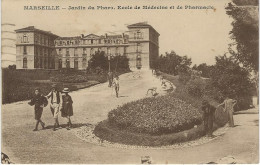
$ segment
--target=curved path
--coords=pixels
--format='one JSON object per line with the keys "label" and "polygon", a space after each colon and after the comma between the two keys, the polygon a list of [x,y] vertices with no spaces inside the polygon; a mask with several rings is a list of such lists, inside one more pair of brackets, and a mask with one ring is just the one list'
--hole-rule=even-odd
{"label": "curved path", "polygon": [[[27,101],[10,104],[2,105],[2,152],[6,153],[14,163],[61,163],[65,164],[72,163],[76,164],[83,163],[140,163],[140,157],[148,155],[152,157],[154,163],[204,163],[216,160],[227,155],[231,155],[248,163],[258,163],[258,115],[254,110],[253,114],[240,114],[234,116],[237,127],[230,129],[224,136],[205,144],[188,148],[176,149],[157,150],[153,149],[149,150],[134,150],[105,147],[84,142],[75,136],[76,128],[69,131],[63,128],[56,131],[51,130],[53,122],[49,108],[47,106],[44,110],[42,119],[47,124],[47,129],[33,132],[35,122],[33,114],[33,107],[28,106]],[[106,118],[109,111],[124,103],[145,97],[147,89],[151,87],[160,86],[159,80],[152,77],[151,72],[142,71],[140,79],[137,73],[128,73],[120,76],[120,97],[116,98],[107,84],[102,84],[89,88],[76,91],[71,93],[74,103],[74,114],[72,121],[75,127],[79,127],[88,123],[94,124]],[[66,119],[60,118],[60,123],[66,123]],[[163,94],[162,89],[158,89],[159,94]]]}

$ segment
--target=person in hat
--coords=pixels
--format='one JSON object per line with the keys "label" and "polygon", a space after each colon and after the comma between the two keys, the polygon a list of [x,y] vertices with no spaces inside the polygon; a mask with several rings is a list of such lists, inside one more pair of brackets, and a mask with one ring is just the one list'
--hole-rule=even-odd
{"label": "person in hat", "polygon": [[67,93],[69,93],[69,89],[68,88],[64,88],[62,92],[66,95],[64,95],[62,96],[63,102],[63,107],[62,105],[61,113],[62,117],[68,118],[67,119],[67,130],[69,130],[72,126],[71,120],[70,117],[73,116],[73,105],[72,107],[73,102],[71,96]]}
{"label": "person in hat", "polygon": [[224,109],[223,109],[225,113],[227,110],[229,121],[229,125],[230,127],[234,127],[234,122],[233,115],[234,109],[233,109],[235,105],[236,103],[237,105],[237,101],[233,99],[231,99],[228,97],[227,96],[223,103],[219,104],[218,107],[223,106],[224,106]]}
{"label": "person in hat", "polygon": [[213,135],[212,136],[213,130],[213,126],[215,111],[215,107],[214,107],[207,102],[209,101],[203,100],[202,103],[203,118],[204,130],[207,136],[208,136],[212,137]]}
{"label": "person in hat", "polygon": [[41,118],[43,110],[43,107],[47,106],[48,102],[46,98],[41,94],[39,88],[36,88],[35,91],[35,93],[33,97],[29,103],[28,104],[32,106],[34,105],[35,116],[36,124],[35,129],[32,131],[38,131],[38,128],[39,122],[44,130],[45,127],[45,123],[43,122],[42,122]]}
{"label": "person in hat", "polygon": [[52,89],[50,93],[45,97],[50,98],[51,98],[51,99],[50,103],[51,101],[50,107],[54,120],[54,124],[53,131],[57,130],[55,129],[59,127],[60,127],[58,120],[58,116],[60,109],[61,107],[62,109],[62,98],[61,91],[60,93],[57,89],[57,87],[54,83],[54,85],[52,85]]}

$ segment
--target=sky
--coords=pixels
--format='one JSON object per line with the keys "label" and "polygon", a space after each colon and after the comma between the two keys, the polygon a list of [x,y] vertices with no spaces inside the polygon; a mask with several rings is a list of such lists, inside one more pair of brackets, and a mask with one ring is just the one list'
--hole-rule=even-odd
{"label": "sky", "polygon": [[[141,22],[147,22],[152,26],[160,33],[159,42],[159,53],[164,54],[173,50],[178,54],[183,56],[186,55],[192,59],[193,64],[197,64],[206,63],[210,65],[215,64],[215,56],[222,55],[228,51],[228,44],[232,42],[229,37],[229,33],[232,28],[231,23],[233,19],[226,15],[225,7],[231,0],[162,0],[158,1],[154,0],[2,0],[2,23],[11,23],[15,24],[17,29],[29,26],[34,26],[40,29],[51,32],[60,36],[79,36],[81,33],[86,35],[92,33],[100,35],[111,32],[121,33],[128,30],[126,25]],[[69,10],[47,11],[32,11],[24,10],[24,6],[29,6],[32,5],[58,5],[65,8],[72,6],[82,6],[86,7],[91,6],[95,7],[100,5],[113,7],[122,6],[141,6],[145,5],[164,6],[175,6],[175,9],[159,10],[152,9],[148,10],[143,9],[137,10],[126,9],[124,10]],[[177,5],[185,7],[186,5],[195,6],[213,6],[216,10],[182,9],[176,9]]]}

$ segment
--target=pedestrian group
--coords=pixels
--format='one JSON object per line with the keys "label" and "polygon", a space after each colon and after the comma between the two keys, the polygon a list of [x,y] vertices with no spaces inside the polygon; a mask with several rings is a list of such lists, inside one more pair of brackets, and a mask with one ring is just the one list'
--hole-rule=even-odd
{"label": "pedestrian group", "polygon": [[[48,104],[48,100],[50,97],[50,109],[54,120],[53,131],[56,131],[57,128],[61,128],[61,127],[58,120],[59,113],[61,110],[61,116],[65,118],[67,118],[67,130],[71,130],[69,129],[72,128],[72,125],[70,117],[73,116],[73,105],[72,107],[73,102],[71,96],[67,93],[69,93],[69,88],[64,88],[62,92],[61,92],[57,90],[57,86],[54,84],[51,91],[47,96],[43,96],[41,93],[40,89],[38,88],[35,89],[35,93],[33,97],[29,103],[28,104],[32,106],[34,105],[35,115],[36,125],[34,130],[32,131],[38,131],[38,126],[40,122],[42,129],[45,129],[45,124],[41,119],[43,108],[47,106]],[[64,95],[61,94],[63,93]]]}

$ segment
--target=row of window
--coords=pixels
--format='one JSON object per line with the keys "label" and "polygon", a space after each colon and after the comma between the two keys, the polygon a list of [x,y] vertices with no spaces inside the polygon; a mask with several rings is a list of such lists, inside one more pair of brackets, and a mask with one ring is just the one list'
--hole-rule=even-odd
{"label": "row of window", "polygon": [[[78,53],[78,48],[74,48],[74,55],[77,55]],[[118,54],[119,54],[119,49],[117,46],[115,49],[115,53]],[[70,48],[66,48],[66,55],[69,55],[70,54],[69,49]],[[83,54],[87,54],[87,48],[83,48]],[[94,48],[91,48],[90,50],[90,54],[94,54],[96,51],[94,53]],[[59,55],[62,55],[62,48],[59,48]],[[109,48],[107,48],[107,52],[110,53],[111,51],[111,49]],[[126,47],[124,47],[124,52],[126,52]],[[99,49],[98,47],[97,51],[101,51],[100,47]]]}
{"label": "row of window", "polygon": [[[38,34],[35,34],[35,43],[37,44],[50,45],[48,44],[53,45],[50,38],[46,36]],[[29,43],[29,38],[27,34],[24,34],[21,39],[21,43]]]}
{"label": "row of window", "polygon": [[[35,49],[34,48],[35,52],[34,51],[35,55],[39,55],[37,54],[48,56],[46,55],[51,55],[51,52],[52,50],[39,47],[34,47]],[[23,54],[26,55],[28,54],[27,50],[27,46],[23,46]]]}
{"label": "row of window", "polygon": [[[34,68],[40,68],[49,69],[53,69],[55,68],[55,64],[54,59],[40,58],[35,57],[34,62]],[[26,57],[24,57],[23,60],[23,68],[26,68],[24,69],[28,68],[28,61]]]}
{"label": "row of window", "polygon": [[[65,64],[64,62],[64,66],[67,68],[70,68],[71,67],[70,64],[70,62],[71,64],[70,59],[66,59]],[[74,68],[77,69],[78,69],[79,63],[78,59],[74,59]],[[87,62],[86,58],[83,58],[82,63],[82,67],[85,68],[87,67]],[[62,69],[62,61],[63,60],[59,59],[58,69]]]}
{"label": "row of window", "polygon": [[120,44],[127,43],[127,39],[122,40],[118,39],[114,40],[108,39],[100,40],[102,39],[94,40],[96,39],[93,39],[89,40],[74,40],[70,41],[72,40],[62,41],[64,40],[55,41],[55,45],[77,45],[83,43],[81,44],[89,45],[87,44],[91,45],[96,44],[94,45],[99,44]]}

